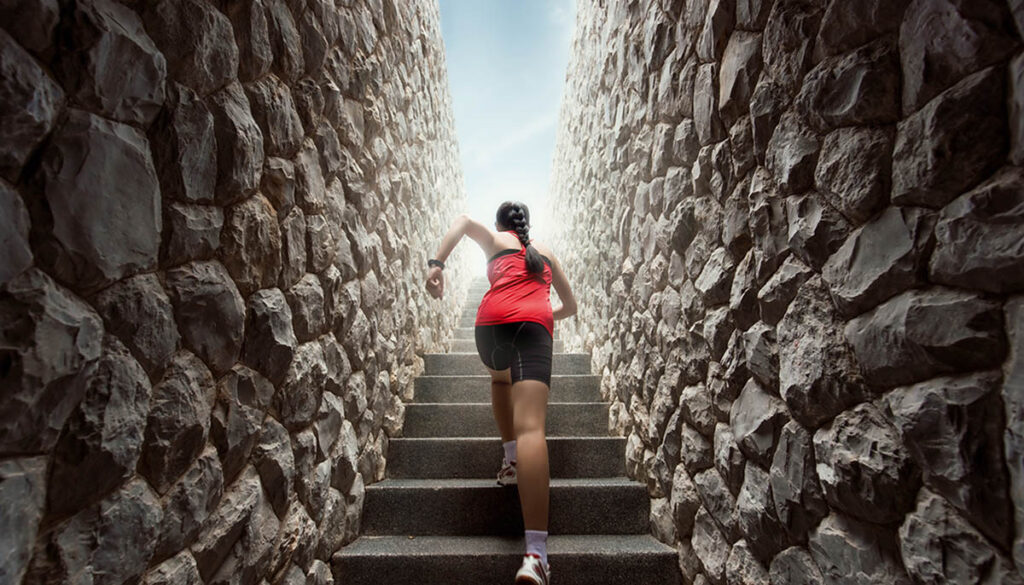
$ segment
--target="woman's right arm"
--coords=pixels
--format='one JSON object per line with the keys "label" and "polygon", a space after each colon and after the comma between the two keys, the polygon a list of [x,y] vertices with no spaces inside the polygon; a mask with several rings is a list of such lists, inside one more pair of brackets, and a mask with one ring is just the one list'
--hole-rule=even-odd
{"label": "woman's right arm", "polygon": [[551,262],[552,278],[552,285],[555,289],[562,304],[553,308],[553,316],[554,320],[560,320],[575,315],[577,311],[577,306],[576,301],[570,286],[557,258],[552,254],[548,256]]}

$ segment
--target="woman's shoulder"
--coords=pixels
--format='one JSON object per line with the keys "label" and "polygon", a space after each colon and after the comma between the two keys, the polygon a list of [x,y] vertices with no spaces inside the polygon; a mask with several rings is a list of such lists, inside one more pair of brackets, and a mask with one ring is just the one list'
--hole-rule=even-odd
{"label": "woman's shoulder", "polygon": [[550,247],[544,243],[534,240],[530,243],[540,254],[549,258],[549,259],[554,257],[554,254]]}

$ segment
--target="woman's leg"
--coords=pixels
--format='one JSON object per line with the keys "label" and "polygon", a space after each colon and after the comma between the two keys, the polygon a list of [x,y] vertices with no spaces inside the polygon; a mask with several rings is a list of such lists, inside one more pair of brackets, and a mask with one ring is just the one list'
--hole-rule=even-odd
{"label": "woman's leg", "polygon": [[511,398],[511,382],[509,369],[498,371],[488,368],[491,378],[491,395],[493,414],[503,443],[514,440],[515,436],[513,424],[513,412]]}
{"label": "woman's leg", "polygon": [[547,531],[549,508],[549,476],[548,453],[545,432],[545,422],[549,385],[537,380],[528,379],[514,382],[511,391],[515,437],[517,441],[517,465],[518,487],[523,514],[525,530]]}

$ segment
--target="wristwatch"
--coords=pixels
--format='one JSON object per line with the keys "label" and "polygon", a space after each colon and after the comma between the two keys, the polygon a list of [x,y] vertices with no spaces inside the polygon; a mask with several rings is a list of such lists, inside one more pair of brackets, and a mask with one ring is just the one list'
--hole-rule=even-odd
{"label": "wristwatch", "polygon": [[445,264],[441,261],[433,258],[428,260],[428,266],[433,267],[433,266],[437,266],[443,269],[445,268]]}

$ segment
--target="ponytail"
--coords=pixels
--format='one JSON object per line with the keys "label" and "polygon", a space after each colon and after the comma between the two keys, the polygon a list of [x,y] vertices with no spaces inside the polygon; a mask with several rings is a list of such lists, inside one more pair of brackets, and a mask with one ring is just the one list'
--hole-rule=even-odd
{"label": "ponytail", "polygon": [[518,202],[505,202],[499,208],[497,214],[497,223],[507,229],[515,230],[520,241],[525,248],[526,252],[525,258],[527,270],[532,273],[538,274],[543,272],[543,262],[539,253],[529,242],[529,211],[526,205]]}

